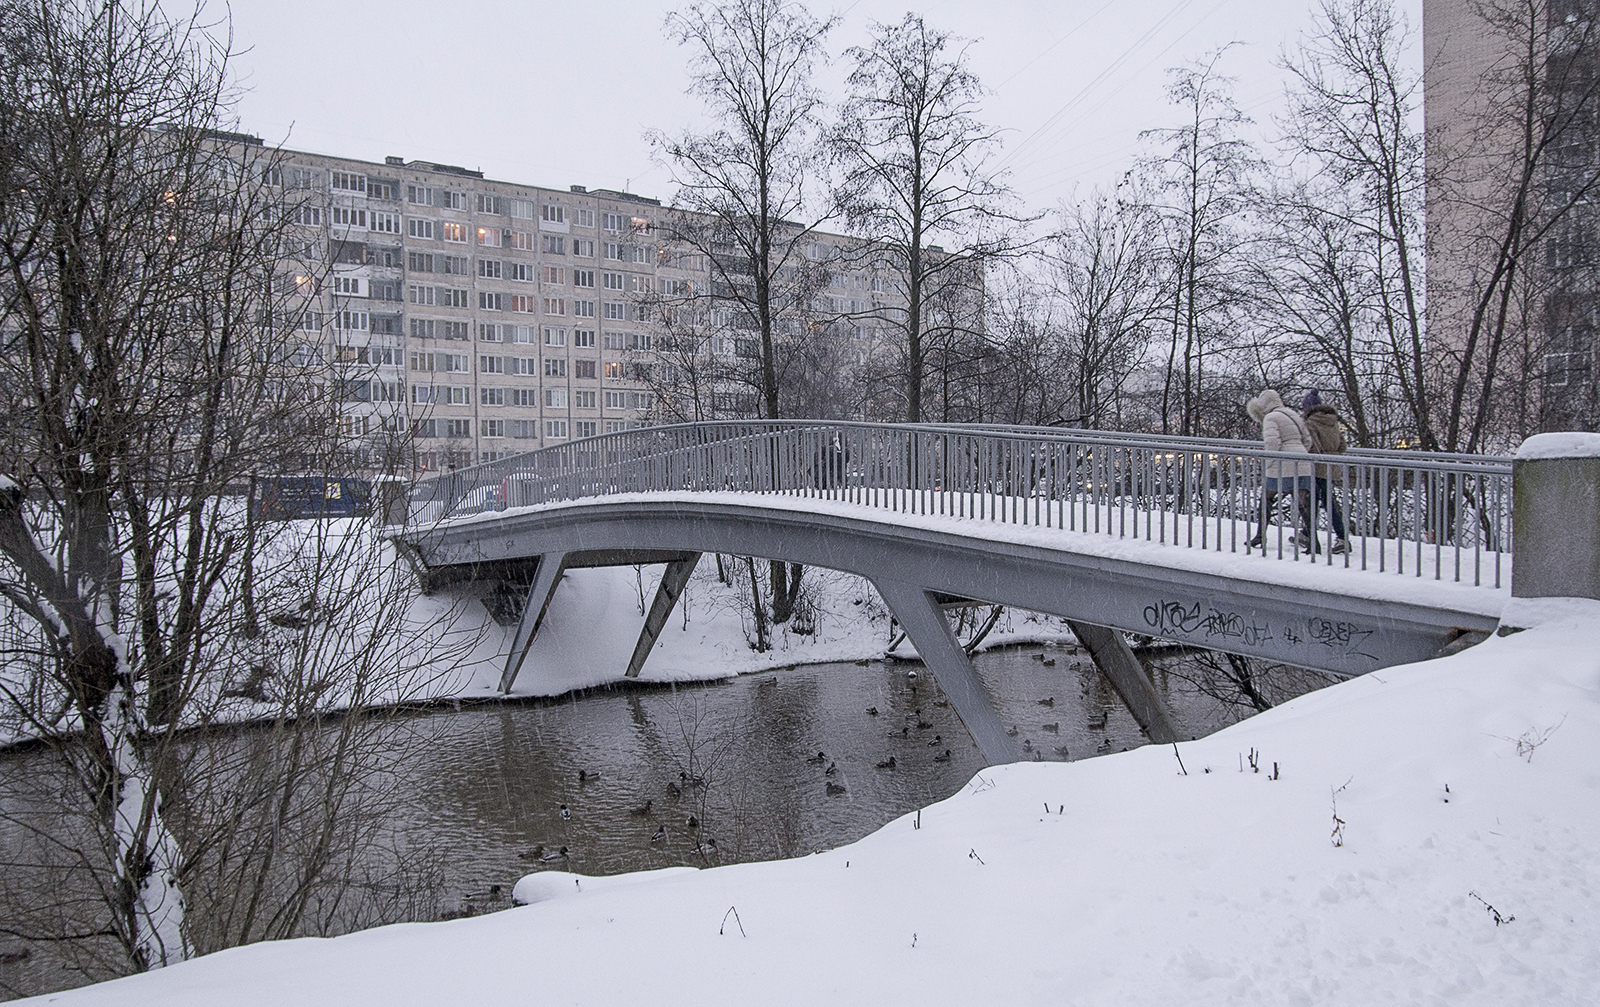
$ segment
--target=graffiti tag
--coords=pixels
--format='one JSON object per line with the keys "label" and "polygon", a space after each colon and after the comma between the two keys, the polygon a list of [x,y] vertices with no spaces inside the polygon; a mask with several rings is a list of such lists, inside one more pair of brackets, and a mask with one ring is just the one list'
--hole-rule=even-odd
{"label": "graffiti tag", "polygon": [[1186,607],[1182,602],[1164,600],[1144,609],[1144,620],[1150,628],[1163,635],[1180,634],[1210,639],[1237,640],[1249,646],[1257,646],[1274,638],[1269,624],[1259,622],[1235,612],[1224,611],[1213,607],[1204,607],[1198,602]]}

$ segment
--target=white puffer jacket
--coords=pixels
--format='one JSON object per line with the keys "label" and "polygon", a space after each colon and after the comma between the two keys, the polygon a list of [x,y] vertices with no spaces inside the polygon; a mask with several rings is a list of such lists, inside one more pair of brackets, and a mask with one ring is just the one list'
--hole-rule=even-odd
{"label": "white puffer jacket", "polygon": [[[1247,411],[1252,418],[1263,425],[1263,447],[1270,452],[1309,453],[1312,437],[1301,415],[1285,406],[1276,390],[1267,389],[1247,403]],[[1264,465],[1264,475],[1268,478],[1284,479],[1312,475],[1312,465],[1281,459],[1267,459]]]}

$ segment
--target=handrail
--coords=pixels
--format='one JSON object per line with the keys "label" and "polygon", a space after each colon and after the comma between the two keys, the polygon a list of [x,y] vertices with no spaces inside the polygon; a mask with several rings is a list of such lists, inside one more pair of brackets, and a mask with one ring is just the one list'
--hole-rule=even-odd
{"label": "handrail", "polygon": [[[1253,442],[1071,429],[959,424],[895,424],[810,420],[740,420],[644,427],[567,442],[413,483],[407,523],[414,528],[476,512],[628,493],[681,491],[777,494],[841,501],[869,509],[1066,529],[1203,549],[1298,560],[1310,555],[1322,562],[1500,587],[1507,576],[1511,542],[1511,459],[1375,449],[1328,456],[1267,451]],[[1295,534],[1312,509],[1314,538]]]}

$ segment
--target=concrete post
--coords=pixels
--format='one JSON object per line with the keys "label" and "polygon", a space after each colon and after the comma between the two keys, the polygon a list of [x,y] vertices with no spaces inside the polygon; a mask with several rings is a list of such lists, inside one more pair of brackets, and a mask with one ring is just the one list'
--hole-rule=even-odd
{"label": "concrete post", "polygon": [[1176,731],[1158,693],[1141,663],[1117,630],[1069,620],[1068,625],[1078,639],[1088,650],[1097,667],[1110,683],[1145,733],[1154,744],[1168,744],[1178,740]]}
{"label": "concrete post", "polygon": [[526,604],[503,671],[500,687],[501,693],[509,693],[534,640],[565,569],[565,553],[552,553],[540,555],[533,584],[529,588]]}
{"label": "concrete post", "polygon": [[1567,432],[1536,435],[1527,439],[1517,451],[1513,465],[1513,553],[1512,596],[1522,598],[1569,597],[1600,599],[1600,434]]}
{"label": "concrete post", "polygon": [[625,677],[634,678],[638,676],[667,619],[686,586],[688,581],[702,554],[697,552],[688,554],[669,563],[664,571],[645,622],[625,673]]}
{"label": "concrete post", "polygon": [[876,587],[895,618],[905,630],[925,665],[933,675],[989,765],[1017,762],[1017,751],[972,664],[950,627],[947,618],[934,595],[917,585],[893,581],[873,581]]}

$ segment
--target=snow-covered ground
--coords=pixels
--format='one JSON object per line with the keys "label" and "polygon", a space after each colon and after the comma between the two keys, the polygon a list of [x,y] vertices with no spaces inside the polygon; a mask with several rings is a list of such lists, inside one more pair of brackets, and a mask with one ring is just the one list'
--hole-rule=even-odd
{"label": "snow-covered ground", "polygon": [[40,998],[61,1005],[331,1004],[382,1007],[468,1003],[889,1004],[1566,1004],[1593,1003],[1600,985],[1600,651],[1594,646],[1600,603],[1578,602],[1521,613],[1535,628],[1489,641],[1451,658],[1385,670],[1306,696],[1202,740],[1073,763],[1020,764],[982,771],[961,793],[844,848],[797,860],[599,880],[543,873],[519,887],[534,904],[466,921],[385,927],[329,940],[296,940],[237,948],[166,970]]}

